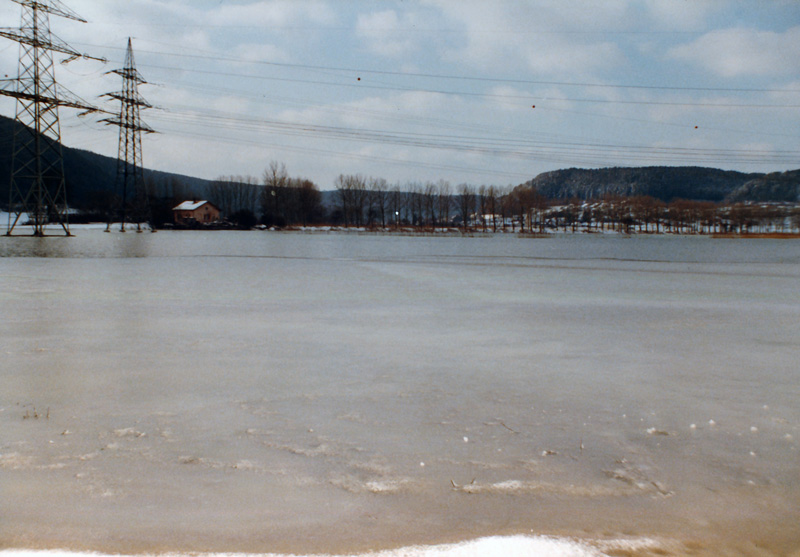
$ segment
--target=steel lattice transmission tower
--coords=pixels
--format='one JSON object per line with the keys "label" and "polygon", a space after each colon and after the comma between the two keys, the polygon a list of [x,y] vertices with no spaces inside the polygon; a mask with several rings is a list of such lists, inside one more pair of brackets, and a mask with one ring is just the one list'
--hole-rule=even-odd
{"label": "steel lattice transmission tower", "polygon": [[133,203],[134,217],[139,228],[143,216],[149,212],[149,201],[143,177],[142,150],[141,133],[154,133],[154,130],[141,120],[140,110],[153,107],[138,93],[138,86],[147,83],[136,68],[131,39],[128,38],[127,50],[124,68],[109,71],[123,77],[123,91],[104,95],[119,101],[121,105],[118,117],[103,119],[102,122],[120,127],[119,138],[117,176],[118,190],[122,191],[121,231],[125,231],[126,207],[129,193],[134,195]]}
{"label": "steel lattice transmission tower", "polygon": [[15,80],[3,80],[0,94],[17,99],[16,122],[13,141],[12,160],[12,172],[10,184],[10,208],[7,235],[12,235],[23,214],[27,214],[35,236],[44,236],[47,222],[57,222],[65,234],[69,235],[67,203],[58,108],[67,107],[84,110],[82,115],[98,109],[57,85],[54,73],[54,52],[69,56],[61,63],[67,63],[78,58],[105,60],[79,53],[50,33],[49,16],[53,15],[82,22],[87,22],[58,0],[12,0],[22,6],[21,25],[19,29],[0,29],[0,36],[20,43],[19,75]]}

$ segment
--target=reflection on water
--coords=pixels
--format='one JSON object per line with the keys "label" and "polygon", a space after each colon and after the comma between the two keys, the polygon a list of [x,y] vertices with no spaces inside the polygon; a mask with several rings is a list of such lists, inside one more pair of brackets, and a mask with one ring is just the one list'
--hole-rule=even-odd
{"label": "reflection on water", "polygon": [[458,235],[428,236],[404,236],[367,233],[291,233],[232,231],[201,232],[192,231],[104,233],[99,229],[72,228],[73,237],[54,236],[45,238],[0,236],[0,257],[72,257],[76,258],[135,257],[183,257],[206,256],[335,258],[354,259],[366,258],[407,260],[414,258],[445,261],[461,257],[479,258],[478,262],[492,265],[530,261],[540,264],[548,260],[611,261],[623,266],[627,263],[710,263],[729,264],[746,263],[785,264],[800,263],[800,243],[790,240],[750,239],[715,239],[705,236],[627,236],[591,234],[557,234],[547,238],[525,238],[510,234],[464,237]]}
{"label": "reflection on water", "polygon": [[0,495],[15,506],[0,505],[0,545],[42,545],[122,551],[149,550],[334,551],[450,541],[501,533],[558,533],[592,538],[622,535],[675,538],[699,553],[713,554],[729,543],[735,553],[753,543],[781,555],[797,548],[798,474],[800,323],[800,250],[794,241],[744,242],[675,237],[427,238],[339,234],[275,234],[255,232],[124,234],[77,230],[74,238],[0,239],[0,354]]}
{"label": "reflection on water", "polygon": [[150,253],[151,237],[152,233],[146,232],[138,233],[134,232],[101,234],[100,230],[79,230],[72,236],[49,236],[45,237],[23,236],[0,236],[0,257],[68,258],[112,257],[125,258],[147,257]]}

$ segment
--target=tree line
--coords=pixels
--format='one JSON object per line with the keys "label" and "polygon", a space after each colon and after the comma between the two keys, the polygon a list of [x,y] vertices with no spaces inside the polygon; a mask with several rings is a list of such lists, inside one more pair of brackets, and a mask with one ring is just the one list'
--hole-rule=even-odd
{"label": "tree line", "polygon": [[574,199],[563,201],[548,201],[548,207],[538,222],[543,229],[593,232],[609,230],[627,233],[733,234],[770,233],[800,233],[800,205],[793,203],[757,203],[739,202],[731,203],[678,199],[667,202],[648,196],[607,196],[602,199],[585,201]]}
{"label": "tree line", "polygon": [[248,229],[260,224],[270,227],[317,224],[326,222],[327,214],[322,203],[320,189],[309,179],[290,177],[282,163],[271,162],[260,178],[249,176],[221,176],[202,187],[190,186],[176,177],[159,180],[148,175],[134,193],[124,200],[116,193],[109,191],[94,191],[81,206],[82,213],[70,219],[74,222],[109,221],[119,219],[124,210],[130,222],[149,222],[153,228],[161,228],[173,221],[173,208],[187,200],[208,200],[220,210],[222,221],[215,226],[225,225]]}
{"label": "tree line", "polygon": [[535,186],[528,184],[511,187],[462,184],[453,187],[446,181],[389,185],[385,180],[357,175],[340,175],[335,182],[336,194],[332,221],[339,225],[389,229],[400,227],[423,231],[458,228],[464,231],[542,233],[557,231],[571,232],[676,233],[708,234],[781,232],[786,233],[800,233],[800,205],[789,203],[721,203],[677,198],[668,202],[646,195],[629,196],[605,195],[598,199],[551,199],[540,193]]}
{"label": "tree line", "polygon": [[[175,178],[165,181],[145,180],[144,190],[128,201],[130,217],[160,227],[172,220],[172,207],[188,199],[206,199],[220,209],[223,220],[231,226],[248,229],[258,225],[279,228],[320,225],[386,230],[433,232],[456,229],[465,232],[518,232],[531,234],[553,232],[598,232],[611,230],[626,233],[713,233],[800,232],[800,205],[784,203],[720,203],[676,198],[668,202],[646,195],[626,196],[607,194],[598,199],[552,199],[542,194],[530,183],[513,186],[459,184],[455,186],[446,181],[389,183],[384,179],[358,174],[341,174],[334,181],[334,190],[326,193],[326,200],[316,184],[306,178],[290,177],[283,163],[272,161],[259,178],[251,176],[222,176],[205,186],[203,191],[188,187]],[[122,201],[106,195],[97,198],[89,210],[110,220]]]}
{"label": "tree line", "polygon": [[249,228],[259,223],[271,227],[284,227],[292,225],[309,225],[324,222],[325,213],[321,200],[321,194],[316,184],[307,179],[289,177],[284,164],[273,161],[263,173],[261,181],[253,177],[220,177],[208,186],[207,199],[219,209],[224,217],[244,228]]}

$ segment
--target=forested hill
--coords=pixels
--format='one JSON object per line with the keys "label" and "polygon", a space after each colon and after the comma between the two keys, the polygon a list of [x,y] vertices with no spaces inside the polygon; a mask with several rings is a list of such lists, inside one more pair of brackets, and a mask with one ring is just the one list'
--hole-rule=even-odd
{"label": "forested hill", "polygon": [[598,169],[580,169],[574,168],[543,173],[527,183],[547,197],[557,199],[597,199],[607,195],[635,196],[647,195],[667,202],[677,198],[712,201],[800,201],[800,171],[766,174],[746,173],[699,167],[645,167],[631,168],[619,167]]}
{"label": "forested hill", "polygon": [[[535,186],[540,193],[552,199],[598,199],[607,194],[627,196],[634,195],[648,195],[668,202],[677,198],[714,201],[777,201],[800,202],[800,170],[764,174],[756,173],[752,174],[701,167],[640,167],[636,168],[571,169],[557,170],[541,174],[526,184]],[[64,161],[70,206],[79,207],[91,205],[93,199],[115,191],[116,159],[81,150],[64,147]],[[164,198],[202,196],[207,195],[209,181],[187,176],[158,171],[145,170],[145,176],[155,181],[157,195]],[[0,208],[8,204],[14,120],[0,115]],[[333,205],[333,192],[323,192],[323,201]],[[114,134],[109,134],[109,141],[117,142]]]}
{"label": "forested hill", "polygon": [[[64,147],[63,152],[65,173],[68,191],[68,202],[74,206],[81,206],[91,202],[94,194],[114,192],[118,160],[114,158],[100,155],[88,151]],[[13,146],[13,132],[15,124],[13,119],[0,116],[0,207],[4,207],[9,201],[9,184],[11,172],[11,154]],[[207,181],[192,177],[157,171],[145,170],[145,176],[154,179],[161,190],[171,187],[176,183],[181,184],[181,189],[189,194],[205,192]],[[111,132],[108,139],[116,144],[116,136]],[[145,161],[148,153],[144,152]]]}

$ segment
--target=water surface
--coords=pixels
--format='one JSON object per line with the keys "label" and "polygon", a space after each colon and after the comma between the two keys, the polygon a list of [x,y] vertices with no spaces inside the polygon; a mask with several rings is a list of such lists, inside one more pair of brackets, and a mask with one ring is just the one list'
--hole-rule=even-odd
{"label": "water surface", "polygon": [[76,230],[74,238],[0,238],[0,547],[138,552],[142,551],[355,552],[421,544],[432,545],[497,535],[548,535],[600,541],[621,538],[657,540],[663,554],[743,552],[757,547],[776,555],[799,549],[800,426],[800,243],[783,240],[716,240],[702,237],[565,235],[535,240],[507,235],[474,238],[244,232],[161,232],[157,234],[106,234],[97,230]]}

